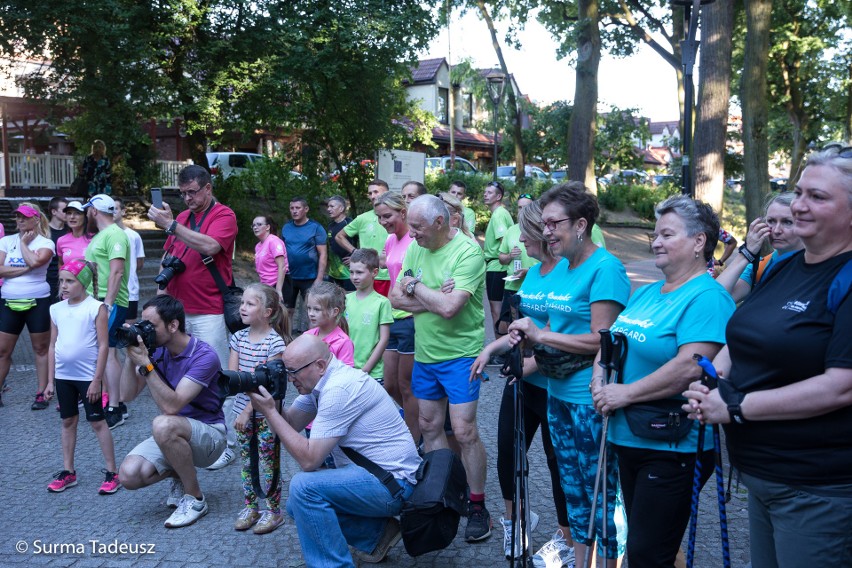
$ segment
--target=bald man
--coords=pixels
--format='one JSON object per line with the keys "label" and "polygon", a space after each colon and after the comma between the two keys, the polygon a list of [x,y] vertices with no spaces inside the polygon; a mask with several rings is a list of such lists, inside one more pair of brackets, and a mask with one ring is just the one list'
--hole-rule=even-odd
{"label": "bald man", "polygon": [[[400,526],[394,516],[399,515],[403,502],[412,492],[420,460],[413,440],[393,401],[380,384],[365,373],[342,363],[330,353],[326,344],[316,336],[302,335],[287,346],[282,358],[291,382],[300,395],[279,415],[269,394],[262,386],[259,393],[250,393],[254,409],[263,413],[287,450],[304,470],[291,478],[286,510],[295,521],[305,562],[309,566],[354,566],[348,545],[365,552],[358,555],[363,562],[378,562],[385,558],[389,549],[400,540]],[[392,474],[399,487],[392,495],[383,483],[365,469],[352,463],[342,451],[341,447],[351,448]],[[319,469],[329,452],[334,458],[336,469]],[[310,439],[298,434],[312,420],[313,424]]]}

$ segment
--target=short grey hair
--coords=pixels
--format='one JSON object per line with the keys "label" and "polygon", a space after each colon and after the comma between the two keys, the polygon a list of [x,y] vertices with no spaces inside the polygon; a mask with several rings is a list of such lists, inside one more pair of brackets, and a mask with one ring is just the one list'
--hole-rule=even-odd
{"label": "short grey hair", "polygon": [[658,220],[665,214],[672,213],[681,218],[686,228],[688,237],[692,237],[703,232],[707,238],[703,249],[705,262],[712,259],[718,241],[720,229],[720,222],[718,216],[708,204],[684,195],[677,195],[668,198],[656,206],[655,215]]}
{"label": "short grey hair", "polygon": [[771,205],[776,204],[787,207],[789,208],[795,196],[795,192],[782,192],[782,193],[771,195],[767,201],[763,211],[765,217],[768,213],[768,210]]}
{"label": "short grey hair", "polygon": [[439,216],[443,218],[447,226],[449,226],[450,213],[444,202],[436,196],[427,194],[428,195],[422,195],[413,200],[409,207],[409,215],[420,214],[429,225],[433,225]]}
{"label": "short grey hair", "polygon": [[839,143],[833,143],[828,145],[823,149],[813,153],[808,156],[805,164],[805,168],[812,166],[824,166],[832,168],[840,174],[848,194],[850,206],[852,206],[852,157],[842,157],[840,153],[842,149],[846,155],[849,147]]}

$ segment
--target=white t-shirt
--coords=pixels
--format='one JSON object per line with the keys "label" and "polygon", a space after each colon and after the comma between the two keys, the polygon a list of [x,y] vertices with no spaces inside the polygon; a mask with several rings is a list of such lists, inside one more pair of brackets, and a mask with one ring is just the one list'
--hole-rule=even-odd
{"label": "white t-shirt", "polygon": [[130,253],[128,267],[129,272],[128,283],[128,287],[129,301],[139,301],[139,283],[137,271],[137,266],[138,258],[144,258],[145,254],[142,240],[140,235],[132,229],[125,226],[124,231],[128,238],[130,247]]}
{"label": "white t-shirt", "polygon": [[[16,277],[6,278],[2,287],[2,298],[9,299],[44,298],[50,296],[50,287],[46,280],[46,274],[50,263],[48,262],[41,266],[23,275]],[[19,233],[0,238],[0,251],[5,252],[4,266],[17,267],[26,267],[21,250],[21,243]],[[55,254],[55,245],[51,239],[37,235],[27,248],[33,251],[37,251],[41,249],[48,249]]]}
{"label": "white t-shirt", "polygon": [[85,300],[77,304],[72,305],[66,300],[50,306],[50,317],[58,332],[55,347],[55,378],[66,380],[91,381],[95,374],[98,352],[97,334],[95,322],[102,302],[88,295]]}

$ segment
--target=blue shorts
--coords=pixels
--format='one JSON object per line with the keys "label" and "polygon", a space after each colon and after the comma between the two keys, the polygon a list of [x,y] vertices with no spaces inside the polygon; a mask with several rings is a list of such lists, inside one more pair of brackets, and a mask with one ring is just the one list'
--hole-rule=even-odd
{"label": "blue shorts", "polygon": [[402,319],[395,319],[390,328],[390,335],[388,344],[386,350],[399,352],[401,354],[413,354],[415,350],[414,345],[415,330],[413,317],[410,316]]}
{"label": "blue shorts", "polygon": [[109,347],[112,348],[116,347],[117,341],[115,334],[116,330],[122,327],[126,319],[127,319],[128,307],[125,307],[114,305],[109,317]]}
{"label": "blue shorts", "polygon": [[480,385],[480,380],[469,381],[470,371],[475,358],[459,358],[443,362],[435,363],[422,363],[415,360],[412,372],[412,393],[416,398],[426,400],[440,400],[447,397],[450,404],[461,404],[478,400]]}

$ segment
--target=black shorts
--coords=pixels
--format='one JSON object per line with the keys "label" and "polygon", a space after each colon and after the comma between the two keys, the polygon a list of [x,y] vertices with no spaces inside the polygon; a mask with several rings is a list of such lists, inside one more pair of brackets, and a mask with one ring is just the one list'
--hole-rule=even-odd
{"label": "black shorts", "polygon": [[348,279],[338,279],[329,277],[329,281],[341,287],[344,291],[349,292],[356,291],[355,285]]}
{"label": "black shorts", "polygon": [[486,274],[486,290],[488,301],[493,302],[497,302],[502,300],[504,293],[504,288],[505,282],[503,279],[506,275],[506,271],[488,271]]}
{"label": "black shorts", "polygon": [[78,400],[82,399],[87,421],[90,422],[101,421],[105,419],[105,415],[102,406],[102,397],[98,397],[97,402],[93,404],[88,400],[87,391],[92,381],[86,381],[55,379],[55,389],[60,408],[60,417],[64,419],[79,415]]}
{"label": "black shorts", "polygon": [[36,305],[28,310],[24,311],[14,311],[7,306],[5,299],[0,300],[0,332],[16,335],[20,335],[25,325],[30,333],[44,333],[50,331],[50,308],[51,302],[49,297],[36,299]]}
{"label": "black shorts", "polygon": [[498,322],[504,322],[511,323],[513,320],[511,306],[512,299],[517,293],[513,291],[506,290],[503,297],[499,319]]}
{"label": "black shorts", "polygon": [[288,309],[294,309],[296,305],[298,297],[301,293],[304,302],[308,290],[314,283],[316,279],[293,279],[287,274],[283,285],[282,294],[284,303]]}
{"label": "black shorts", "polygon": [[386,350],[396,351],[400,354],[414,354],[414,341],[415,333],[413,317],[410,317],[394,320],[390,327],[390,337]]}
{"label": "black shorts", "polygon": [[136,321],[138,317],[138,300],[136,301],[129,301],[127,311],[125,315],[125,320],[132,320]]}

